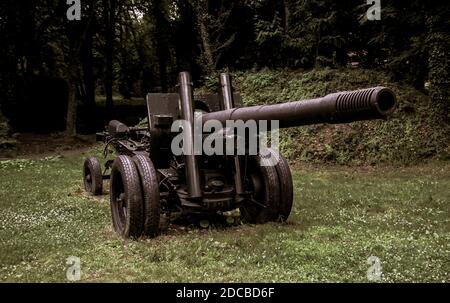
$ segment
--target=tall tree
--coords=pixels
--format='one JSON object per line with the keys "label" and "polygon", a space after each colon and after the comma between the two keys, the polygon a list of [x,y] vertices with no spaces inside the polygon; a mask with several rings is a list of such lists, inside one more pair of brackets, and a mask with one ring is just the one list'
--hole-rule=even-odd
{"label": "tall tree", "polygon": [[156,42],[156,55],[158,59],[159,74],[159,78],[162,92],[167,92],[168,88],[168,80],[167,78],[168,70],[167,66],[170,52],[169,47],[169,40],[170,24],[168,18],[168,5],[167,1],[161,0],[155,0],[150,3],[148,7],[148,11],[149,15],[153,17],[154,23],[154,34]]}
{"label": "tall tree", "polygon": [[84,6],[88,8],[86,11],[88,14],[88,22],[84,42],[81,46],[80,54],[82,77],[82,83],[84,93],[82,97],[86,108],[85,115],[86,115],[85,119],[88,123],[89,129],[92,129],[93,125],[96,103],[96,81],[94,67],[95,67],[94,48],[94,36],[97,24],[96,13],[98,8],[97,5],[96,0],[91,0]]}
{"label": "tall tree", "polygon": [[116,20],[117,8],[118,0],[103,0],[103,13],[105,29],[105,43],[104,47],[105,57],[105,72],[104,81],[106,100],[106,109],[110,114],[113,106],[113,95],[114,73],[114,52],[115,48],[116,28]]}
{"label": "tall tree", "polygon": [[227,1],[223,0],[219,1],[199,0],[193,0],[193,4],[197,15],[197,20],[198,30],[201,38],[202,46],[202,51],[201,62],[204,67],[204,71],[208,74],[212,72],[218,68],[221,59],[224,53],[232,44],[235,40],[236,36],[236,31],[229,31],[229,23],[232,16],[234,5],[234,1]]}

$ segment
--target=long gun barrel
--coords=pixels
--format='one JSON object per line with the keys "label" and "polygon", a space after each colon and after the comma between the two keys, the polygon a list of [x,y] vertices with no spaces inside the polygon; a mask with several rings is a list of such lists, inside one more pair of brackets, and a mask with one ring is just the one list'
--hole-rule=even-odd
{"label": "long gun barrel", "polygon": [[388,88],[379,86],[360,90],[332,93],[320,98],[282,103],[281,104],[263,105],[230,109],[203,114],[201,117],[203,123],[209,120],[217,120],[224,124],[229,120],[242,120],[245,122],[249,120],[279,120],[279,128],[283,128],[322,123],[346,123],[360,120],[381,119],[386,117],[393,112],[396,106],[396,98],[394,93]]}

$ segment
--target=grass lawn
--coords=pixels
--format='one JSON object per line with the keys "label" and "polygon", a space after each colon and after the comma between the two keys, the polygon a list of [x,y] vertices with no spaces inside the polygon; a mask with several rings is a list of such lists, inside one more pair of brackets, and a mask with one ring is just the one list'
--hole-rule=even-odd
{"label": "grass lawn", "polygon": [[77,255],[81,260],[81,281],[172,281],[177,282],[216,281],[234,282],[283,281],[287,282],[334,281],[367,282],[368,258],[373,255],[380,258],[383,282],[442,281],[450,282],[450,163],[442,162],[406,168],[391,167],[373,168],[317,167],[293,168],[295,195],[294,209],[287,223],[282,224],[248,225],[203,229],[187,226],[173,226],[163,235],[155,239],[144,239],[137,241],[125,241],[112,232],[108,195],[98,198],[85,195],[82,190],[81,169],[84,155],[70,155],[62,157],[51,157],[40,160],[13,160],[0,162],[0,281],[66,281],[66,258]]}

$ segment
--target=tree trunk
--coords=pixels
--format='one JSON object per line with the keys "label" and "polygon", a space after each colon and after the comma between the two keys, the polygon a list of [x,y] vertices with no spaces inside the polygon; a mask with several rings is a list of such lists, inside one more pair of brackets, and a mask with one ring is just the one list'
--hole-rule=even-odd
{"label": "tree trunk", "polygon": [[67,58],[67,64],[66,79],[68,86],[68,99],[66,121],[66,136],[76,136],[77,108],[77,83],[79,67],[78,56],[77,58],[78,53],[75,46],[73,42],[69,42],[70,46],[70,50],[69,55]]}
{"label": "tree trunk", "polygon": [[214,60],[211,48],[209,36],[205,23],[202,21],[199,22],[200,31],[203,47],[204,57],[206,65],[206,69],[205,67],[207,73],[211,73],[214,69]]}
{"label": "tree trunk", "polygon": [[289,7],[288,0],[284,0],[282,1],[284,12],[284,17],[283,15],[284,21],[284,30],[285,34],[288,34],[289,30],[290,12]]}
{"label": "tree trunk", "polygon": [[164,94],[168,91],[167,74],[167,56],[166,49],[164,46],[165,42],[164,44],[163,38],[159,37],[156,48],[157,48],[157,52],[159,71],[161,89]]}
{"label": "tree trunk", "polygon": [[105,72],[105,80],[104,80],[106,99],[106,109],[109,115],[111,113],[113,105],[113,83],[114,79],[113,70],[113,56],[114,52],[115,30],[115,26],[116,4],[117,6],[116,0],[104,0],[105,20],[106,28],[105,39],[106,37],[105,52],[106,65]]}
{"label": "tree trunk", "polygon": [[156,54],[158,58],[159,75],[160,81],[161,89],[163,93],[167,92],[168,88],[167,77],[167,62],[169,49],[168,42],[168,30],[169,30],[166,17],[166,12],[163,1],[159,0],[158,1],[154,1],[151,7],[151,14],[155,21]]}
{"label": "tree trunk", "polygon": [[93,42],[92,31],[93,30],[89,29],[85,42],[82,48],[83,66],[82,65],[83,71],[83,80],[85,88],[86,94],[86,98],[85,103],[87,107],[92,111],[95,107],[95,81],[93,65],[94,64],[93,59]]}
{"label": "tree trunk", "polygon": [[66,128],[66,135],[69,136],[75,136],[76,134],[76,128],[77,110],[76,89],[76,84],[77,83],[72,80],[71,79],[68,83],[68,105],[67,109]]}
{"label": "tree trunk", "polygon": [[82,62],[82,81],[84,88],[85,92],[84,97],[84,106],[85,108],[84,113],[86,124],[89,130],[93,131],[95,127],[94,123],[95,119],[94,118],[96,106],[95,99],[95,80],[93,63],[93,43],[92,34],[91,30],[89,30],[84,44],[81,50]]}
{"label": "tree trunk", "polygon": [[84,48],[90,27],[94,14],[92,13],[86,24],[78,23],[73,24],[69,22],[66,28],[66,35],[68,43],[68,50],[65,54],[65,65],[66,69],[65,74],[68,87],[68,102],[66,120],[66,136],[75,136],[77,131],[76,127],[77,121],[77,85],[82,81],[81,72],[81,64],[80,60],[81,54],[81,49]]}
{"label": "tree trunk", "polygon": [[203,49],[203,53],[205,68],[206,73],[210,73],[214,70],[215,66],[215,62],[214,57],[211,46],[211,43],[207,27],[207,16],[208,14],[207,1],[201,1],[198,8],[197,12],[198,16],[197,17],[200,34],[202,42]]}

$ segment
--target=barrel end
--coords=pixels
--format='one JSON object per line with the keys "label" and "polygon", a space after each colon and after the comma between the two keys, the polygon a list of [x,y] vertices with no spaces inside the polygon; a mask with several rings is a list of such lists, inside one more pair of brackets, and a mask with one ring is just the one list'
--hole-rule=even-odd
{"label": "barrel end", "polygon": [[385,117],[389,116],[395,110],[397,106],[397,102],[396,97],[393,91],[390,89],[386,87],[377,87],[375,93],[371,96],[373,97],[372,102],[375,106],[381,115]]}

